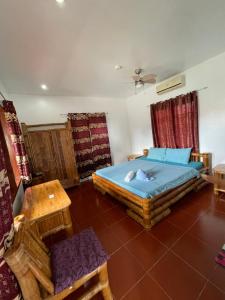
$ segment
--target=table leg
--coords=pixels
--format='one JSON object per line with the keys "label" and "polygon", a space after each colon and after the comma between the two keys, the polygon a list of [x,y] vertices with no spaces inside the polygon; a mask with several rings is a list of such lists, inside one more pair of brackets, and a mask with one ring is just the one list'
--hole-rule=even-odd
{"label": "table leg", "polygon": [[67,233],[67,236],[70,237],[74,234],[73,229],[73,227],[70,213],[69,208],[69,207],[65,209],[64,209],[63,213],[64,223],[65,229]]}
{"label": "table leg", "polygon": [[[217,198],[219,196],[218,185],[216,184],[214,184],[214,193],[216,196]],[[215,172],[214,176],[215,176],[218,181],[221,177],[221,174],[216,172]]]}

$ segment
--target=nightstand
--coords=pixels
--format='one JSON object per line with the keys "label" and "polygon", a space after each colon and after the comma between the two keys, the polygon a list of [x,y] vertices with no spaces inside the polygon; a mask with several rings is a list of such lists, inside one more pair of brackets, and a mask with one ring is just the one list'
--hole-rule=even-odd
{"label": "nightstand", "polygon": [[[221,164],[217,165],[217,166],[213,168],[213,173],[217,179],[222,180],[220,179],[225,179],[225,164]],[[214,187],[214,194],[217,195],[218,195],[220,191],[221,192],[225,193],[225,190],[224,189],[217,187],[219,186],[215,184]]]}
{"label": "nightstand", "polygon": [[132,154],[128,155],[127,159],[128,157],[128,161],[133,160],[134,160],[143,156],[144,155],[138,154]]}

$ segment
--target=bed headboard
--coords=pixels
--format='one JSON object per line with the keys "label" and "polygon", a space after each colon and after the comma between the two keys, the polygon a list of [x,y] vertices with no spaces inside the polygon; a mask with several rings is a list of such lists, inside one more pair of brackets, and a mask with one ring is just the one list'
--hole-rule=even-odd
{"label": "bed headboard", "polygon": [[[190,160],[193,161],[198,162],[202,162],[204,164],[204,168],[206,168],[209,174],[210,172],[211,174],[212,164],[212,154],[210,153],[193,153],[195,152],[191,153],[191,157]],[[143,149],[143,155],[146,156],[148,155],[149,151],[149,149]]]}
{"label": "bed headboard", "polygon": [[212,154],[210,153],[193,153],[195,152],[191,153],[191,157],[190,159],[191,161],[202,162],[204,165],[204,169],[205,167],[208,171],[208,173],[211,173],[212,167]]}

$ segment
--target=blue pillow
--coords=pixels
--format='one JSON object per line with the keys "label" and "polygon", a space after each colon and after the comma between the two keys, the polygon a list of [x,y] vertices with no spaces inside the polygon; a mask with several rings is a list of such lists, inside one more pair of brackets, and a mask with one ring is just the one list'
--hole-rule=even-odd
{"label": "blue pillow", "polygon": [[180,149],[168,148],[166,150],[165,160],[169,162],[173,162],[177,163],[188,164],[188,163],[190,159],[191,149],[193,148],[184,148]]}
{"label": "blue pillow", "polygon": [[166,150],[166,148],[155,148],[151,147],[149,150],[149,152],[147,158],[163,161],[165,160]]}

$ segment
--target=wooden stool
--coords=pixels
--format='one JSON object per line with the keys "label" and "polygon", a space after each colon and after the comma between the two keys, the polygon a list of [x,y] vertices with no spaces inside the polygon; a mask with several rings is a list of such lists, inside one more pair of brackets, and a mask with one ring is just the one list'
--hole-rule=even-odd
{"label": "wooden stool", "polygon": [[42,241],[32,230],[29,224],[22,222],[15,234],[14,242],[11,248],[5,254],[5,259],[17,278],[21,288],[23,296],[25,300],[35,300],[48,299],[50,300],[63,299],[83,285],[94,276],[98,275],[98,282],[93,286],[79,299],[84,300],[90,299],[96,294],[101,291],[105,300],[113,300],[108,280],[107,265],[108,257],[92,229],[87,229],[69,239],[64,240],[56,244],[49,250]]}
{"label": "wooden stool", "polygon": [[220,192],[221,192],[225,193],[225,186],[223,183],[221,186],[221,181],[224,181],[225,183],[225,164],[219,164],[213,168],[213,174],[215,178],[216,176],[216,182],[214,184],[214,194],[218,196]]}
{"label": "wooden stool", "polygon": [[219,192],[225,193],[225,179],[221,179],[219,176],[215,175],[211,175],[201,174],[201,177],[208,182],[214,184],[214,193],[218,198],[219,196]]}

